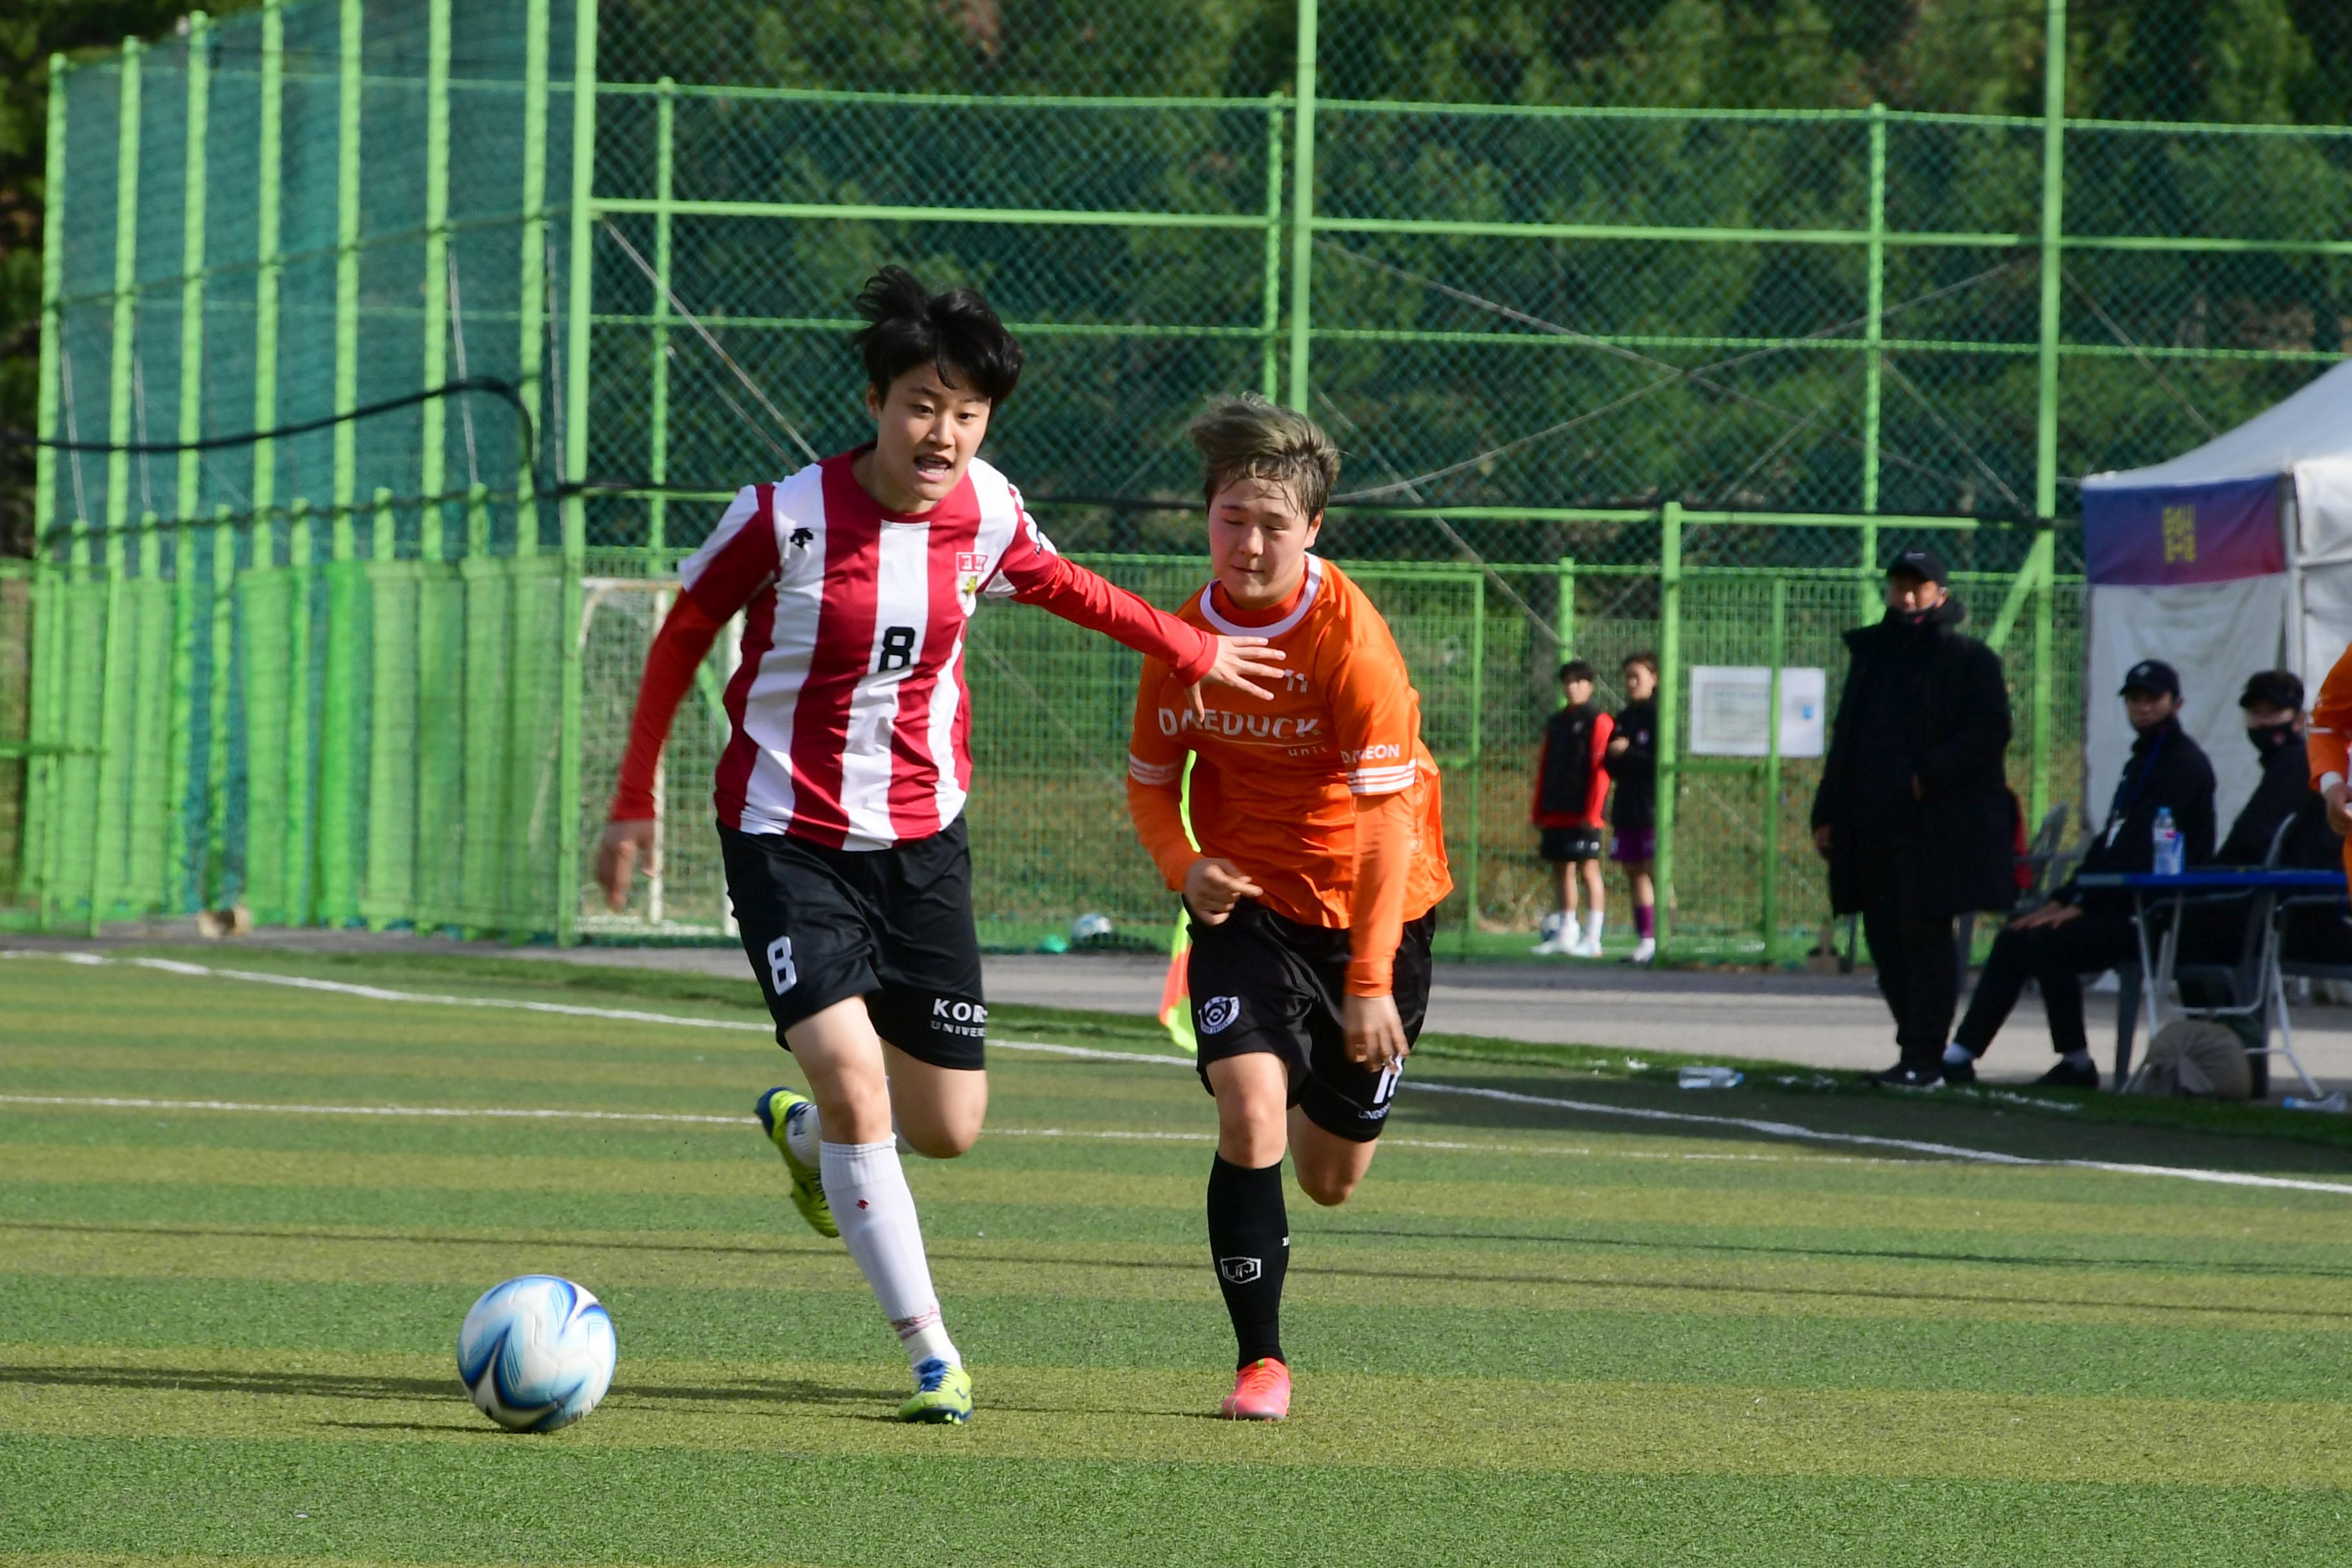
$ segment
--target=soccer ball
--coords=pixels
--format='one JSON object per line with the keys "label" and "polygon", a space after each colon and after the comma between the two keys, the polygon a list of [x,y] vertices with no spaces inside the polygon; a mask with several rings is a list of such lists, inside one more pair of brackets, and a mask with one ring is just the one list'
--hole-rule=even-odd
{"label": "soccer ball", "polygon": [[1553,911],[1544,915],[1539,921],[1538,935],[1543,941],[1550,941],[1559,934],[1563,927],[1564,916],[1560,911]]}
{"label": "soccer ball", "polygon": [[1105,941],[1114,934],[1114,926],[1109,918],[1098,912],[1086,912],[1076,917],[1071,921],[1069,941],[1075,945]]}
{"label": "soccer ball", "polygon": [[609,1313],[592,1293],[564,1278],[528,1274],[494,1286],[473,1305],[460,1328],[457,1345],[458,1372],[477,1407],[509,1430],[548,1432],[588,1415],[607,1392],[615,1367],[617,1344]]}

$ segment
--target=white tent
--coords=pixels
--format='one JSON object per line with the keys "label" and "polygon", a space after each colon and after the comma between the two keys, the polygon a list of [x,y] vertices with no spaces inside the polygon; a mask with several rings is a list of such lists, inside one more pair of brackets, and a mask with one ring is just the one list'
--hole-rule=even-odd
{"label": "white tent", "polygon": [[2281,666],[2301,673],[2311,694],[2352,638],[2352,363],[2347,361],[2252,419],[2166,463],[2088,477],[2083,486],[2087,576],[2085,826],[2102,819],[2132,738],[2116,693],[2125,671],[2142,658],[2161,658],[2179,670],[2184,690],[2184,724],[2215,764],[2221,832],[2252,792],[2259,772],[2235,703],[2248,674]]}

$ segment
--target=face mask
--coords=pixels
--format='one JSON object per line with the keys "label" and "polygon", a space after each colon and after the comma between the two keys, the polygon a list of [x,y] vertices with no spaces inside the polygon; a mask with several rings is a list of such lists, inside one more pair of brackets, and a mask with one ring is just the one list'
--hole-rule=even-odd
{"label": "face mask", "polygon": [[2259,755],[2266,757],[2281,750],[2295,738],[2292,722],[2257,727],[2247,731],[2249,741]]}

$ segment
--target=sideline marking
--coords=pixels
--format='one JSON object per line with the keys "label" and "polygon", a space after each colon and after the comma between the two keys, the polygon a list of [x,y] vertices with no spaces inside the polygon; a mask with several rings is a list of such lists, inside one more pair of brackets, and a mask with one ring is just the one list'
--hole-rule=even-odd
{"label": "sideline marking", "polygon": [[[588,1109],[330,1105],[306,1103],[173,1100],[132,1097],[0,1094],[0,1104],[108,1110],[159,1110],[211,1112],[439,1119],[489,1119],[620,1121],[723,1126],[731,1129],[756,1125],[756,1118],[692,1113],[625,1112]],[[1589,1146],[1488,1142],[1384,1137],[1389,1145],[1423,1150],[1660,1161],[1789,1163],[1790,1155],[1684,1151],[1614,1151],[1603,1156]],[[991,1127],[985,1130],[989,1137],[1208,1143],[1217,1135],[1203,1131],[1156,1130]],[[1809,1163],[1861,1163],[1832,1157],[1808,1159]]]}
{"label": "sideline marking", "polygon": [[[1406,1079],[1400,1088],[1621,1119],[1738,1129],[1776,1138],[1896,1150],[1962,1161],[2009,1166],[2085,1170],[2273,1190],[2305,1191],[2352,1196],[2352,1184],[2206,1169],[2081,1159],[2042,1159],[1940,1142],[1818,1130],[1788,1121],[1624,1106]],[[770,1025],[561,1004],[395,991],[373,986],[273,973],[225,969],[152,957],[116,959],[92,952],[0,949],[2,957],[55,957],[70,963],[96,966],[121,963],[194,977],[224,978],[363,997],[372,1000],[537,1012],[624,1021],[773,1034]],[[1192,1068],[1190,1058],[1010,1040],[990,1040],[991,1047],[1080,1058]],[[636,1119],[640,1113],[509,1112],[513,1116],[593,1115]],[[426,1107],[387,1113],[452,1114]]]}

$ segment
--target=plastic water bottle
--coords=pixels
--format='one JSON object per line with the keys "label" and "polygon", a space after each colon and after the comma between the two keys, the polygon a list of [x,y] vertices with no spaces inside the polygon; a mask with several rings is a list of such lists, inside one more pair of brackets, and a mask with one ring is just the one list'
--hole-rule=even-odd
{"label": "plastic water bottle", "polygon": [[2185,868],[2185,849],[2169,807],[2162,807],[2158,813],[2153,830],[2153,872],[2159,876],[2181,875]]}
{"label": "plastic water bottle", "polygon": [[1719,1089],[1736,1087],[1744,1080],[1744,1074],[1732,1068],[1721,1066],[1685,1066],[1679,1070],[1678,1086],[1685,1089]]}

